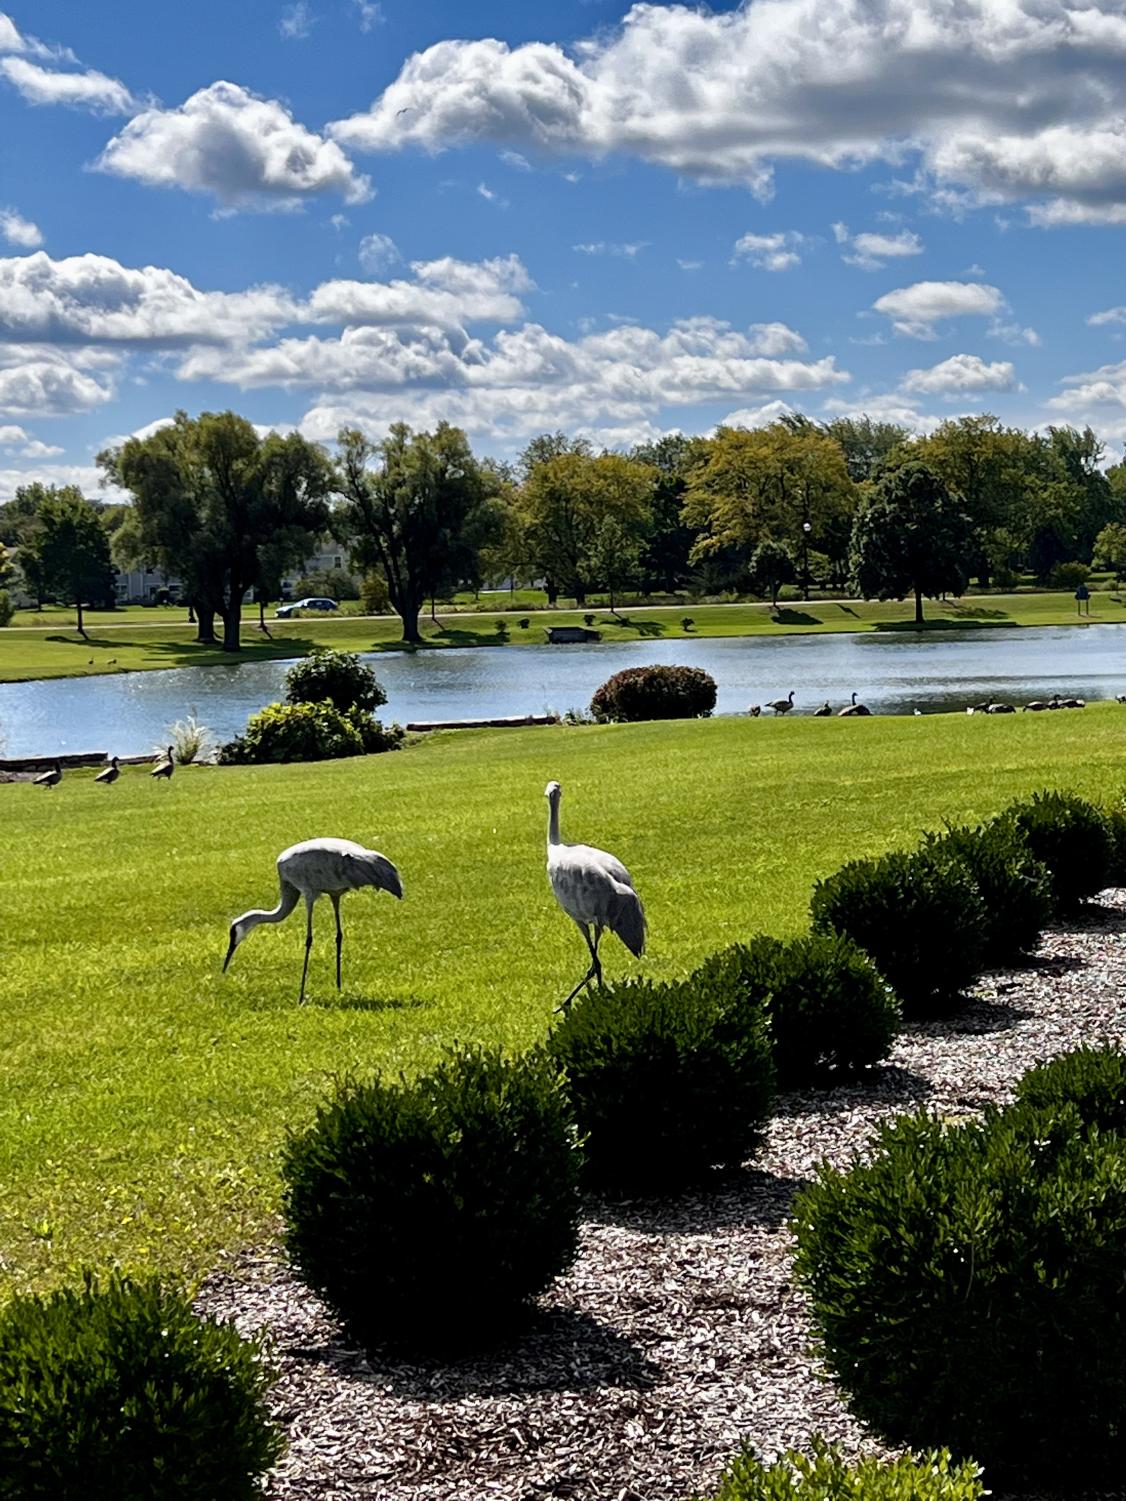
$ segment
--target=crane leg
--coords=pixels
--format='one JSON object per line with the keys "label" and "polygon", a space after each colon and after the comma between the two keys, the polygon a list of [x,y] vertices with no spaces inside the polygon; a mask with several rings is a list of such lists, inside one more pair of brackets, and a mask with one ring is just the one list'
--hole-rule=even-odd
{"label": "crane leg", "polygon": [[586,973],[557,1009],[557,1013],[568,1009],[579,992],[596,979],[600,982],[601,978],[601,967],[597,957],[597,944],[592,942],[587,924],[578,923],[591,954],[592,962],[591,966]]}
{"label": "crane leg", "polygon": [[299,998],[299,1005],[304,1003],[306,984],[310,953],[313,941],[313,905],[312,900],[307,900],[307,931],[306,935],[304,960]]}
{"label": "crane leg", "polygon": [[336,922],[336,981],[338,992],[341,988],[342,944],[342,930],[340,918],[340,899],[339,894],[333,894],[331,898],[333,903]]}

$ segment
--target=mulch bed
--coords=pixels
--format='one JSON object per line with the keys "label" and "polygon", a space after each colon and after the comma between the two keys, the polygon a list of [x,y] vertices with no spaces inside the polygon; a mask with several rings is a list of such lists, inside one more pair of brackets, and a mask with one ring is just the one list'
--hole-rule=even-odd
{"label": "mulch bed", "polygon": [[1111,892],[1066,930],[1048,933],[1029,967],[983,979],[971,1004],[952,1019],[913,1026],[901,1036],[887,1064],[856,1086],[783,1095],[755,1168],[717,1180],[706,1191],[671,1200],[590,1204],[580,1259],[524,1335],[486,1357],[452,1364],[416,1364],[362,1353],[349,1345],[321,1304],[290,1274],[276,1252],[245,1256],[204,1284],[200,1307],[270,1339],[282,1372],[273,1401],[289,1433],[289,1450],[266,1487],[274,1501],[377,1498],[381,1501],[537,1501],[677,1501],[710,1486],[733,1449],[745,1440],[765,1454],[800,1445],[816,1430],[855,1449],[877,1448],[851,1418],[809,1354],[810,1333],[802,1298],[791,1285],[788,1216],[793,1195],[822,1159],[845,1165],[886,1115],[923,1104],[952,1117],[1005,1101],[1025,1068],[1078,1044],[1107,1040],[1126,1046],[1126,892]]}

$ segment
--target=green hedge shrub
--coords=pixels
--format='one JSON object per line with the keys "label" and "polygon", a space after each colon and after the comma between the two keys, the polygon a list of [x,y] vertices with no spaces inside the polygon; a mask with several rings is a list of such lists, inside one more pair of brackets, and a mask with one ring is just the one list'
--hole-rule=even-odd
{"label": "green hedge shrub", "polygon": [[1077,1111],[1084,1125],[1126,1135],[1126,1053],[1111,1047],[1082,1047],[1029,1070],[1019,1082],[1016,1092],[1017,1100],[1035,1109],[1052,1109],[1071,1104]]}
{"label": "green hedge shrub", "polygon": [[342,714],[355,709],[370,713],[387,702],[386,694],[370,668],[361,662],[357,654],[318,647],[290,667],[285,677],[285,701],[291,704],[328,702]]}
{"label": "green hedge shrub", "polygon": [[854,861],[815,885],[810,905],[814,931],[843,933],[867,953],[901,1001],[905,1017],[931,1014],[952,1004],[979,973],[984,955],[988,918],[980,891],[965,866],[939,851],[923,850]]}
{"label": "green hedge shrub", "polygon": [[257,1346],[241,1338],[233,1328],[197,1317],[185,1295],[153,1278],[135,1279],[114,1275],[101,1283],[89,1276],[82,1290],[63,1290],[44,1297],[16,1295],[0,1313],[0,1498],[4,1501],[206,1501],[249,1501],[262,1495],[257,1480],[281,1455],[284,1441],[265,1404],[273,1377]]}
{"label": "green hedge shrub", "polygon": [[956,1127],[925,1114],[902,1117],[881,1130],[874,1155],[843,1172],[826,1167],[797,1201],[797,1275],[810,1297],[826,1363],[845,1391],[857,1416],[895,1444],[924,1447],[943,1443],[982,1462],[991,1484],[1041,1488],[1119,1485],[1126,1462],[1126,1137],[1111,1124],[1121,1106],[1105,1109],[1113,1062],[1054,1064],[1022,1086],[1023,1099],[976,1122]]}
{"label": "green hedge shrub", "polygon": [[1101,811],[1082,797],[1048,790],[1009,806],[1003,816],[1022,832],[1034,856],[1049,869],[1054,901],[1060,911],[1074,910],[1084,899],[1091,897],[1106,886],[1111,875],[1113,852],[1110,829]]}
{"label": "green hedge shrub", "polygon": [[308,1129],[289,1137],[283,1158],[287,1250],[304,1278],[321,1293],[359,1339],[368,1344],[386,1341],[418,1350],[460,1347],[498,1337],[574,1258],[577,1248],[581,1151],[563,1083],[553,1063],[541,1052],[508,1062],[496,1051],[468,1048],[452,1053],[431,1073],[412,1082],[344,1084]]}
{"label": "green hedge shrub", "polygon": [[899,1002],[865,955],[848,939],[834,933],[784,940],[758,935],[745,946],[736,945],[709,958],[693,978],[704,986],[715,982],[736,992],[745,1005],[765,1009],[769,1017],[778,1086],[789,1089],[829,1083],[886,1057],[900,1026]]}
{"label": "green hedge shrub", "polygon": [[1114,886],[1126,886],[1126,799],[1120,799],[1104,811],[1111,844],[1111,859],[1108,874],[1108,884]]}
{"label": "green hedge shrub", "polygon": [[811,1440],[809,1456],[791,1450],[773,1463],[761,1462],[750,1449],[736,1456],[722,1477],[713,1501],[979,1501],[986,1493],[980,1480],[980,1469],[972,1460],[956,1464],[946,1450],[882,1461],[870,1455],[849,1462],[838,1447],[816,1437]]}
{"label": "green hedge shrub", "polygon": [[341,712],[326,701],[318,703],[270,704],[249,717],[245,733],[220,748],[218,759],[222,764],[251,764],[326,760],[396,749],[403,739],[403,731],[396,725],[385,727],[363,710]]}
{"label": "green hedge shrub", "polygon": [[597,721],[634,722],[709,716],[715,707],[717,691],[714,678],[701,669],[684,666],[653,665],[626,669],[614,675],[597,689],[591,701],[591,711]]}
{"label": "green hedge shrub", "polygon": [[9,592],[5,590],[0,590],[0,629],[9,626],[15,613],[15,605]]}
{"label": "green hedge shrub", "polygon": [[754,1153],[772,1102],[774,1079],[767,1019],[761,1008],[738,1007],[735,994],[688,981],[661,984],[633,981],[586,991],[562,1017],[548,1038],[548,1052],[565,1070],[578,1125],[584,1136],[588,1182],[622,1192],[673,1189],[701,1176],[716,1165],[738,1165]]}
{"label": "green hedge shrub", "polygon": [[982,961],[988,967],[1015,962],[1035,947],[1052,914],[1052,884],[1049,869],[1034,857],[1021,831],[1010,823],[996,821],[977,827],[954,827],[939,835],[928,835],[922,846],[965,867],[983,898],[986,923]]}

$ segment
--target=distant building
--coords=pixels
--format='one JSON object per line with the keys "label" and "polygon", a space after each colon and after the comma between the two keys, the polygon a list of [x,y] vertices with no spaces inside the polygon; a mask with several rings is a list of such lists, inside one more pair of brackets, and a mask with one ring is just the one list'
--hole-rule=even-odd
{"label": "distant building", "polygon": [[[168,575],[159,570],[142,568],[118,571],[115,585],[118,603],[144,604],[153,602],[159,590],[168,588],[174,600],[178,600],[183,589],[182,581],[177,575]],[[282,599],[291,597],[299,579],[309,574],[335,569],[348,569],[347,549],[329,539],[322,539],[317,549],[299,569],[291,569],[281,581]],[[248,590],[247,601],[252,600],[253,592]]]}

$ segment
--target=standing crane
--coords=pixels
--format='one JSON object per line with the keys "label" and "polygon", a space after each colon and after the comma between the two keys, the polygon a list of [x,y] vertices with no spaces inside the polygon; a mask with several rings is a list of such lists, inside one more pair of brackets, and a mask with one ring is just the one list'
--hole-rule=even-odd
{"label": "standing crane", "polygon": [[46,787],[52,788],[58,785],[62,778],[62,770],[60,761],[56,759],[52,768],[33,779],[33,784]]}
{"label": "standing crane", "polygon": [[174,747],[169,744],[164,758],[150,773],[151,778],[170,781],[175,769],[174,756]]}
{"label": "standing crane", "polygon": [[95,783],[100,783],[108,785],[114,783],[120,776],[119,758],[115,755],[111,759],[110,765],[98,774],[94,779]]}
{"label": "standing crane", "polygon": [[385,890],[401,900],[403,893],[400,877],[394,864],[380,853],[348,840],[321,838],[297,844],[283,851],[276,860],[281,891],[278,905],[272,910],[252,909],[231,922],[228,951],[222,967],[225,972],[239,944],[261,923],[280,923],[291,913],[302,897],[306,903],[307,927],[299,1003],[303,1003],[313,935],[313,907],[320,895],[328,895],[333,905],[336,921],[336,985],[341,989],[342,933],[339,902],[344,892],[370,887]]}
{"label": "standing crane", "polygon": [[591,957],[590,968],[558,1009],[568,1009],[577,994],[593,981],[601,985],[602,969],[597,949],[606,928],[615,933],[636,958],[644,952],[647,925],[643,907],[627,869],[611,854],[587,845],[562,843],[559,833],[559,808],[563,790],[557,781],[550,781],[545,790],[549,808],[547,851],[547,872],[557,902],[581,929]]}

